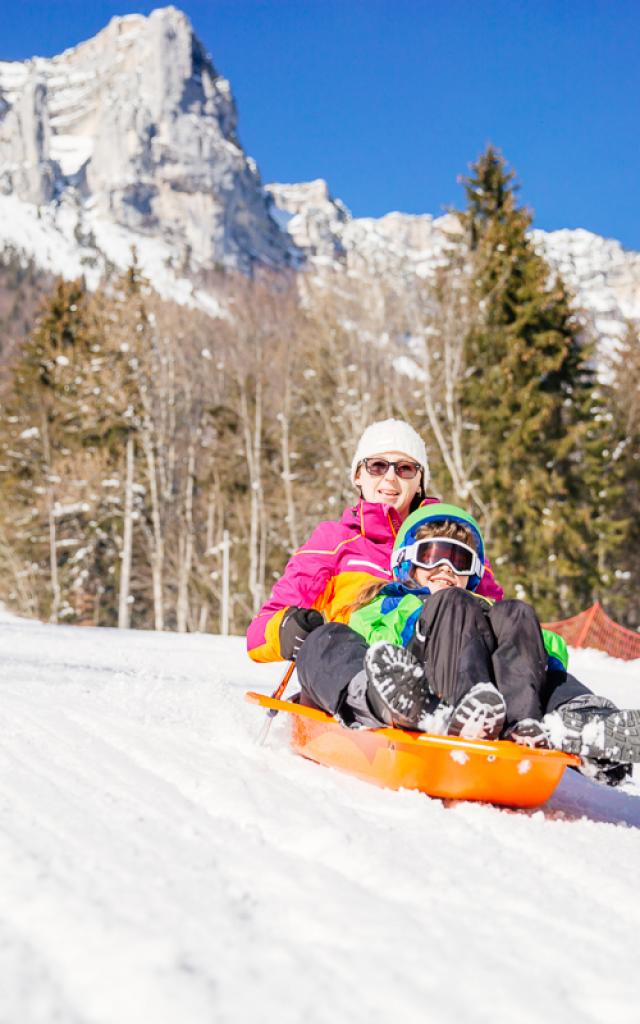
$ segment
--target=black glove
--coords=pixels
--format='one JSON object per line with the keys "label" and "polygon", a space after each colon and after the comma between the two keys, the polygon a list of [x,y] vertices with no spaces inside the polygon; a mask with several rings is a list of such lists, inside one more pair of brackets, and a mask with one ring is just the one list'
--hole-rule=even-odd
{"label": "black glove", "polygon": [[280,651],[284,660],[295,660],[305,639],[315,629],[324,624],[324,617],[317,610],[292,606],[286,612],[281,621],[279,629],[279,637]]}

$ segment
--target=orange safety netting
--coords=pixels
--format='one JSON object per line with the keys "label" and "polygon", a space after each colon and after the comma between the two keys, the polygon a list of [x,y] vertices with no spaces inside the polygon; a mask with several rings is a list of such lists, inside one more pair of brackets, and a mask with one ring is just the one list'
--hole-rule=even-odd
{"label": "orange safety netting", "polygon": [[603,651],[612,656],[625,660],[640,659],[640,634],[621,626],[608,617],[598,601],[588,609],[571,618],[551,623],[544,623],[545,627],[560,634],[571,647],[595,648]]}

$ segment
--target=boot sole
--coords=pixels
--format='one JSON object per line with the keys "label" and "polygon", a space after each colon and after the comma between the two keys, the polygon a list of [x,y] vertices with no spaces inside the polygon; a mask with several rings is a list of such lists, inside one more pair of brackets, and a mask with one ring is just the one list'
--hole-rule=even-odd
{"label": "boot sole", "polygon": [[[375,714],[388,724],[396,725],[405,728],[415,729],[424,711],[427,694],[422,667],[410,658],[402,648],[394,648],[392,657],[382,644],[371,648],[365,654],[365,669],[369,683],[367,698]],[[396,650],[403,651],[402,655],[398,656]]]}
{"label": "boot sole", "polygon": [[525,720],[516,725],[509,733],[507,738],[521,746],[531,749],[539,750],[542,749],[551,749],[551,743],[547,734],[542,724],[536,720]]}
{"label": "boot sole", "polygon": [[455,708],[447,729],[447,734],[468,739],[494,739],[499,736],[503,728],[506,716],[506,704],[498,691],[484,691],[484,696],[474,695],[472,691],[463,698]]}
{"label": "boot sole", "polygon": [[594,715],[592,721],[585,724],[583,714],[564,711],[563,722],[567,729],[578,734],[573,736],[567,736],[561,747],[567,752],[580,754],[584,758],[601,759],[627,763],[640,763],[640,711],[636,710],[603,711],[600,715]]}

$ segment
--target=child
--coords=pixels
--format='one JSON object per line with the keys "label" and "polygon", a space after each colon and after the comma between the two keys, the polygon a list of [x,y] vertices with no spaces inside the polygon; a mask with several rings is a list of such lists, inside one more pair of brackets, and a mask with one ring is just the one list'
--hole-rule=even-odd
{"label": "child", "polygon": [[614,785],[630,775],[632,762],[640,760],[640,711],[618,711],[607,699],[597,697],[567,672],[567,644],[557,635],[541,629],[532,607],[515,599],[494,603],[475,594],[483,572],[484,543],[474,518],[455,506],[434,504],[417,510],[406,519],[396,538],[392,560],[394,583],[374,585],[361,596],[347,626],[331,622],[310,634],[300,652],[297,665],[303,700],[338,714],[346,724],[373,727],[389,725],[489,740],[501,736],[530,746],[553,747],[582,754],[586,774]]}
{"label": "child", "polygon": [[[425,676],[430,694],[451,711],[446,732],[471,738],[497,738],[506,726],[512,738],[530,743],[545,743],[545,732],[535,725],[541,717],[548,672],[552,681],[564,681],[568,656],[565,642],[555,634],[541,630],[532,608],[520,601],[491,602],[474,594],[483,572],[483,540],[475,519],[453,506],[439,505],[411,518],[406,530],[401,530],[394,546],[393,566],[396,583],[370,590],[362,596],[348,624],[373,646],[366,655],[367,673],[376,681],[376,696],[392,695],[395,701],[402,700],[406,720],[414,724],[434,709],[432,700],[425,701]],[[412,688],[406,666],[414,663],[422,668],[421,680]],[[421,721],[421,728],[432,728],[433,722]],[[387,718],[394,716],[389,708]]]}

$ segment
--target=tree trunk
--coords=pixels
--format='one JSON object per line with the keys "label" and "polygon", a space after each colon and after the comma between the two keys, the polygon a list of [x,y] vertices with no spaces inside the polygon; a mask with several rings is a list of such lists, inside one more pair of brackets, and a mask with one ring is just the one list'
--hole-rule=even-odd
{"label": "tree trunk", "polygon": [[[211,581],[208,567],[209,565],[208,559],[211,551],[214,545],[214,522],[216,501],[217,497],[217,490],[210,490],[208,496],[207,505],[206,526],[204,550],[205,554],[204,560],[207,574],[207,582],[210,587]],[[205,632],[210,609],[208,600],[204,597],[200,606],[198,618],[198,628],[199,632]]]}
{"label": "tree trunk", "polygon": [[57,535],[54,511],[54,500],[51,486],[47,484],[46,491],[49,534],[49,557],[52,600],[50,616],[50,621],[57,624],[61,600],[61,595],[57,562]]}
{"label": "tree trunk", "polygon": [[133,520],[133,489],[134,467],[134,440],[133,433],[128,433],[126,449],[126,470],[125,493],[123,525],[123,537],[119,593],[118,627],[125,629],[130,627],[130,584],[132,557]]}
{"label": "tree trunk", "polygon": [[194,446],[190,442],[188,452],[187,478],[185,493],[184,516],[179,545],[178,587],[176,612],[178,632],[187,632],[189,616],[189,583],[191,574],[193,557],[193,501],[195,470],[195,455]]}
{"label": "tree trunk", "polygon": [[291,468],[290,447],[290,424],[291,386],[288,359],[285,368],[285,386],[283,400],[283,409],[279,416],[281,428],[282,477],[284,486],[286,505],[286,520],[288,528],[290,545],[293,551],[299,546],[296,513],[293,492],[293,476]]}
{"label": "tree trunk", "polygon": [[230,567],[229,561],[230,543],[229,532],[224,529],[221,547],[222,551],[222,580],[220,614],[220,629],[221,635],[225,636],[229,634],[230,610],[230,589],[229,585]]}
{"label": "tree trunk", "polygon": [[52,599],[50,615],[50,622],[57,623],[61,602],[61,595],[57,559],[57,531],[54,511],[55,501],[51,481],[52,471],[50,441],[46,412],[42,410],[41,425],[46,486],[45,490],[48,522],[50,578]]}
{"label": "tree trunk", "polygon": [[252,609],[254,614],[258,611],[262,603],[261,566],[261,550],[263,503],[261,472],[262,420],[262,385],[260,379],[256,380],[255,398],[255,411],[252,424],[250,416],[245,386],[243,384],[241,394],[241,404],[246,452],[250,483],[250,522],[248,588],[252,598]]}
{"label": "tree trunk", "polygon": [[160,632],[164,629],[163,577],[164,557],[164,548],[162,532],[157,474],[153,447],[148,426],[144,426],[143,435],[143,444],[146,460],[151,503],[152,523],[152,545],[151,560],[154,615],[154,628]]}

